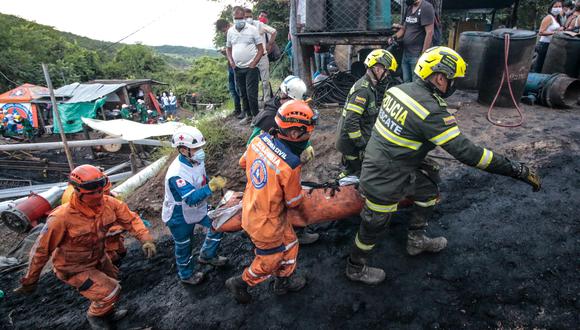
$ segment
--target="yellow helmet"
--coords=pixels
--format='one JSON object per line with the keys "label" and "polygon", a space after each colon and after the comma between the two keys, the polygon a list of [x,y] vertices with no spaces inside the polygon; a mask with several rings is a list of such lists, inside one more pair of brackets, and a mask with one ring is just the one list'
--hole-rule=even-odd
{"label": "yellow helmet", "polygon": [[439,46],[437,47],[433,47],[425,51],[421,56],[418,61],[414,71],[422,80],[424,80],[429,77],[432,73],[437,72],[445,74],[448,79],[452,79],[464,77],[466,72],[467,64],[460,54],[447,47]]}
{"label": "yellow helmet", "polygon": [[381,64],[382,65],[389,70],[393,72],[397,70],[398,64],[394,56],[389,52],[383,49],[375,49],[369,53],[364,62],[368,69],[377,64]]}

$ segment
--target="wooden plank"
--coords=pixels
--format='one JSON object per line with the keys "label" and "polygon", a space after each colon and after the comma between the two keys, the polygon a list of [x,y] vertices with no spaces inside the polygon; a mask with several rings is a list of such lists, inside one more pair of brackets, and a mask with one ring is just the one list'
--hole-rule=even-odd
{"label": "wooden plank", "polygon": [[350,36],[338,35],[304,35],[300,36],[300,41],[302,45],[313,45],[317,44],[332,45],[369,45],[386,44],[388,39],[391,34],[389,33],[385,33],[380,35],[354,35]]}

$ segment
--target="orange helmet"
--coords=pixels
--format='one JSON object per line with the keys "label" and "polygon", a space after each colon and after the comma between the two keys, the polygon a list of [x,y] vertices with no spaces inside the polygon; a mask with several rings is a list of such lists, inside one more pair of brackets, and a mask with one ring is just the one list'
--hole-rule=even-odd
{"label": "orange helmet", "polygon": [[311,132],[313,131],[318,119],[318,113],[309,106],[308,103],[302,100],[292,100],[285,103],[279,108],[275,118],[275,121],[281,132],[290,128],[300,128],[305,132]]}
{"label": "orange helmet", "polygon": [[69,179],[69,183],[74,187],[76,191],[82,194],[87,193],[91,193],[100,190],[104,192],[110,190],[111,186],[110,182],[107,176],[98,168],[94,166],[90,165],[80,165],[73,170],[70,175]]}

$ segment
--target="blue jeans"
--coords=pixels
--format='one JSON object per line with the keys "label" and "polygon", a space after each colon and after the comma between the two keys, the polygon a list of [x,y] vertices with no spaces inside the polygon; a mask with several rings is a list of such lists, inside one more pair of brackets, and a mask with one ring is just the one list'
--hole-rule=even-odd
{"label": "blue jeans", "polygon": [[[192,276],[195,263],[192,254],[193,246],[192,242],[193,238],[195,224],[188,224],[182,221],[177,223],[172,219],[166,223],[173,237],[175,245],[175,251],[176,263],[179,277],[182,279],[187,279]],[[216,257],[220,242],[223,236],[223,233],[213,231],[210,218],[206,216],[199,224],[209,229],[200,251],[200,258],[209,259]]]}
{"label": "blue jeans", "polygon": [[410,55],[406,52],[403,53],[402,63],[402,67],[403,79],[405,83],[411,82],[415,80],[416,77],[414,73],[414,70],[418,61],[419,57],[420,56],[412,56]]}
{"label": "blue jeans", "polygon": [[236,89],[235,74],[234,69],[229,66],[228,67],[228,72],[229,90],[230,94],[233,99],[235,108],[235,112],[237,113],[241,112],[241,103],[239,94],[237,88]]}

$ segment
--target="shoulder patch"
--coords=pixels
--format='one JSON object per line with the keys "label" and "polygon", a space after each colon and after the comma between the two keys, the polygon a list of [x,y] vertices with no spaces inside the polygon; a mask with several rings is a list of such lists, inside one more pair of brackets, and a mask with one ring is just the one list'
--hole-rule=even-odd
{"label": "shoulder patch", "polygon": [[186,181],[185,180],[180,178],[180,180],[179,178],[176,182],[177,187],[181,188],[185,186],[186,185]]}
{"label": "shoulder patch", "polygon": [[361,96],[356,96],[354,102],[359,104],[364,105],[366,103],[367,99]]}
{"label": "shoulder patch", "polygon": [[259,190],[263,188],[266,184],[268,180],[268,175],[266,167],[264,161],[260,159],[256,159],[253,163],[250,170],[250,175],[251,181],[254,187]]}
{"label": "shoulder patch", "polygon": [[456,124],[457,122],[456,118],[453,116],[447,116],[449,117],[444,117],[443,120],[445,124],[445,125],[449,125]]}
{"label": "shoulder patch", "polygon": [[437,102],[438,102],[439,106],[443,107],[447,107],[447,104],[445,100],[435,93],[433,95]]}

